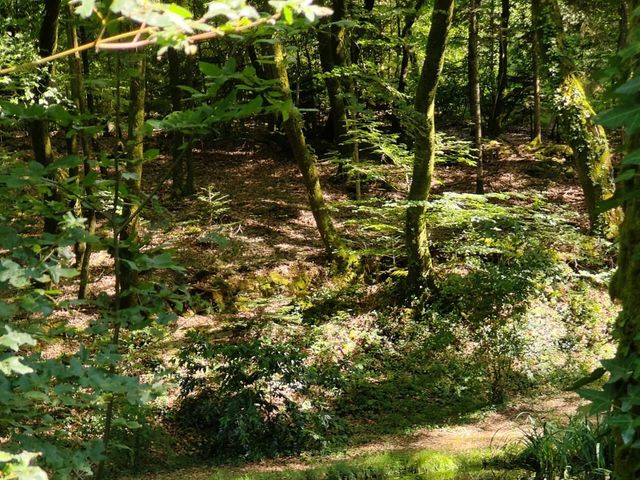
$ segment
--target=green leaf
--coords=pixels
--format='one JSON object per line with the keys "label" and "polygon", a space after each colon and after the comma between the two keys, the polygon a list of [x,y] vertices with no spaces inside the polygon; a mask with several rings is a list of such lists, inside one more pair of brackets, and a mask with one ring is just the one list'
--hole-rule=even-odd
{"label": "green leaf", "polygon": [[618,183],[625,182],[634,178],[636,174],[637,174],[636,169],[627,169],[623,171],[622,172],[622,173],[615,178],[615,182]]}
{"label": "green leaf", "polygon": [[17,312],[17,308],[15,306],[1,302],[0,303],[0,319],[9,319],[13,317]]}
{"label": "green leaf", "polygon": [[36,341],[28,334],[15,331],[10,326],[6,325],[5,329],[7,333],[4,335],[0,336],[0,345],[1,345],[13,351],[17,351],[22,345],[30,345],[32,346],[36,344]]}
{"label": "green leaf", "polygon": [[282,9],[282,11],[283,17],[286,23],[290,25],[293,24],[294,20],[293,11],[291,7],[287,5]]}
{"label": "green leaf", "polygon": [[611,399],[609,395],[605,392],[601,390],[585,389],[578,390],[578,394],[582,397],[590,401],[591,403],[590,409],[592,413],[600,413],[608,411],[610,407],[611,403]]}
{"label": "green leaf", "polygon": [[602,125],[609,128],[619,128],[624,127],[629,135],[635,133],[640,127],[640,105],[636,104],[630,104],[617,107],[597,116],[596,119]]}
{"label": "green leaf", "polygon": [[634,166],[640,165],[640,150],[636,150],[627,154],[623,159],[622,164],[625,165]]}
{"label": "green leaf", "polygon": [[0,262],[0,282],[8,282],[13,286],[17,288],[23,288],[30,285],[30,279],[25,270],[20,265],[9,259],[2,259]]}
{"label": "green leaf", "polygon": [[21,357],[12,356],[8,358],[0,361],[0,371],[5,375],[10,375],[14,373],[21,375],[32,373],[33,369],[25,365],[21,361]]}
{"label": "green leaf", "polygon": [[144,159],[147,161],[156,159],[160,154],[160,150],[158,149],[149,149],[144,152]]}
{"label": "green leaf", "polygon": [[640,91],[640,77],[635,77],[616,89],[615,92],[619,94],[626,95],[631,95],[636,93]]}
{"label": "green leaf", "polygon": [[183,18],[188,19],[193,17],[192,13],[189,10],[174,3],[173,3],[169,5],[168,11],[172,13],[176,14],[182,17]]}
{"label": "green leaf", "polygon": [[211,77],[219,77],[222,73],[222,69],[217,65],[205,62],[200,62],[199,67],[200,71],[206,76]]}
{"label": "green leaf", "polygon": [[79,15],[84,18],[88,18],[92,15],[95,4],[95,0],[80,0],[80,6],[76,7],[75,12]]}
{"label": "green leaf", "polygon": [[61,278],[72,278],[78,276],[79,274],[78,270],[71,268],[64,268],[58,265],[53,265],[48,268],[48,272],[50,276],[53,283],[58,283]]}

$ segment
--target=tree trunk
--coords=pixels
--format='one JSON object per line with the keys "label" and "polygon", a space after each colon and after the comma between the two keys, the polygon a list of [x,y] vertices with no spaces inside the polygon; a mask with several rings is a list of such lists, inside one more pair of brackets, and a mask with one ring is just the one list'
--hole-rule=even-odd
{"label": "tree trunk", "polygon": [[[622,169],[621,174],[635,173],[630,179],[620,185],[622,198],[628,198],[623,207],[624,221],[620,224],[618,263],[618,268],[612,279],[610,291],[612,298],[619,301],[622,307],[614,328],[614,335],[618,342],[616,360],[630,375],[620,377],[613,383],[606,386],[612,395],[617,409],[621,408],[625,400],[640,390],[640,294],[640,207],[640,165],[625,165]],[[632,436],[623,441],[623,426],[614,427],[616,446],[614,458],[613,477],[617,480],[635,480],[640,478],[640,450],[636,447],[640,439],[640,428],[636,425]],[[638,32],[640,19],[630,17],[624,43],[619,47],[623,48],[635,41]],[[624,62],[620,69],[624,76],[637,65],[638,54]],[[629,140],[629,152],[640,150],[640,132],[635,132]],[[634,401],[627,412],[636,423],[640,417],[640,406]],[[640,6],[640,0],[633,0],[629,2],[624,1],[631,12]],[[632,41],[630,33],[631,29],[635,35]]]}
{"label": "tree trunk", "polygon": [[[288,139],[296,162],[303,177],[305,187],[307,191],[310,205],[319,233],[327,254],[336,264],[338,268],[346,270],[350,267],[353,260],[336,230],[325,204],[315,157],[306,144],[306,140],[303,131],[303,119],[296,107],[291,107],[288,112],[288,118],[283,121],[283,126]],[[282,90],[287,100],[291,101],[291,92],[283,48],[279,40],[275,40],[274,45],[275,70],[274,75],[279,81]]]}
{"label": "tree trunk", "polygon": [[612,196],[614,191],[613,172],[609,147],[604,129],[595,123],[594,118],[595,114],[588,99],[574,63],[565,46],[563,21],[557,0],[532,0],[535,30],[549,32],[541,38],[541,49],[544,59],[551,69],[556,64],[558,73],[552,76],[556,92],[556,105],[563,135],[574,153],[577,174],[584,194],[586,206],[592,230],[610,237],[615,235],[619,216],[615,210],[600,214],[597,210],[599,202]]}
{"label": "tree trunk", "polygon": [[[69,56],[71,92],[78,113],[83,116],[87,114],[87,103],[85,99],[85,95],[82,59],[80,53]],[[86,292],[89,280],[89,271],[91,252],[91,244],[81,243],[78,247],[78,263],[80,271],[78,298],[83,300],[86,296]],[[83,154],[83,173],[85,177],[91,173],[92,169],[89,160],[92,154],[90,141],[83,132],[80,137]],[[77,28],[73,20],[75,18],[72,6],[69,6],[70,18],[67,27],[68,39],[70,48],[76,48],[79,44]],[[82,212],[87,221],[87,229],[90,234],[95,233],[97,219],[95,210],[91,207],[83,206]],[[85,186],[85,196],[91,200],[93,193],[92,186]]]}
{"label": "tree trunk", "polygon": [[400,35],[400,38],[402,42],[402,54],[399,74],[398,87],[398,91],[404,92],[406,87],[406,78],[408,70],[409,61],[411,52],[409,46],[409,35],[414,24],[424,4],[424,0],[417,0],[416,2],[415,9],[410,13],[405,16],[405,24]]}
{"label": "tree trunk", "polygon": [[406,244],[408,260],[408,285],[411,291],[417,293],[420,288],[433,283],[432,263],[429,248],[427,224],[425,219],[426,205],[431,186],[435,160],[435,100],[437,87],[444,64],[444,56],[449,30],[452,22],[454,7],[454,0],[436,0],[431,19],[431,25],[426,47],[426,55],[415,97],[415,107],[421,123],[416,133],[414,145],[415,155],[412,180],[408,198],[409,202],[406,221]]}
{"label": "tree trunk", "polygon": [[[57,46],[59,19],[61,7],[61,0],[44,0],[44,13],[39,34],[39,57],[46,57],[52,55],[55,51]],[[51,164],[54,160],[54,153],[52,148],[48,122],[44,120],[34,120],[29,123],[29,129],[35,161],[45,166]],[[41,76],[34,92],[34,102],[38,103],[49,86],[50,82],[52,63],[43,66],[40,71]],[[49,233],[56,233],[58,223],[56,218],[44,217],[44,232]],[[50,194],[45,196],[45,202],[53,202],[59,199],[58,193],[54,191]]]}
{"label": "tree trunk", "polygon": [[[532,146],[536,147],[542,143],[541,107],[541,94],[540,71],[541,47],[541,35],[540,26],[533,18],[531,31],[532,37],[532,48],[531,52],[533,73],[532,77],[533,87],[533,121]],[[536,3],[540,0],[534,0],[532,3],[532,19],[535,15]]]}
{"label": "tree trunk", "polygon": [[[640,258],[638,254],[640,247],[640,200],[637,195],[624,205],[624,220],[620,226],[618,268],[612,280],[611,290],[612,298],[619,300],[622,306],[622,310],[616,322],[615,332],[618,342],[616,361],[632,373],[628,378],[619,378],[612,386],[614,399],[628,398],[630,393],[640,390],[640,375],[637,370],[640,363],[640,285]],[[640,428],[636,427],[632,438],[626,442],[622,441],[622,430],[614,426],[616,437],[613,476],[616,480],[637,480],[640,476],[640,449],[632,445],[640,441]],[[631,166],[626,168],[635,170],[635,177],[624,187],[625,191],[640,192],[640,166]],[[640,417],[640,407],[636,404],[628,412],[635,421]],[[640,137],[633,142],[640,148]]]}
{"label": "tree trunk", "polygon": [[505,109],[505,96],[508,85],[508,45],[509,25],[511,8],[510,4],[510,0],[502,0],[501,5],[501,16],[499,32],[499,48],[498,71],[496,86],[496,92],[493,107],[489,121],[489,132],[491,136],[497,136],[502,132]]}
{"label": "tree trunk", "polygon": [[618,44],[618,51],[622,50],[626,46],[629,33],[630,19],[631,11],[631,7],[628,0],[619,0],[619,14],[620,16],[619,21]]}
{"label": "tree trunk", "polygon": [[470,108],[473,119],[473,142],[476,153],[477,170],[476,171],[476,194],[484,194],[483,161],[482,130],[481,99],[478,53],[479,36],[478,13],[480,6],[481,0],[470,0],[469,9],[468,57],[468,75]]}
{"label": "tree trunk", "polygon": [[[127,173],[133,174],[132,178],[126,180],[127,190],[130,196],[125,203],[122,216],[126,219],[137,212],[141,190],[143,169],[144,151],[144,137],[143,130],[145,119],[145,100],[146,90],[145,86],[146,66],[146,59],[142,57],[135,62],[130,82],[128,126],[128,156],[125,168]],[[132,261],[135,256],[135,244],[138,238],[139,215],[135,216],[121,233],[120,239],[123,243],[121,254],[121,259]],[[126,261],[120,263],[121,267],[120,277],[123,295],[123,307],[127,308],[135,303],[134,296],[128,291],[137,284],[138,278],[137,272]]]}
{"label": "tree trunk", "polygon": [[[172,189],[174,197],[180,197],[186,194],[187,185],[185,183],[185,168],[184,155],[182,151],[185,141],[184,135],[177,131],[172,133],[171,144],[171,148],[174,165],[172,175]],[[173,48],[169,48],[168,53],[168,61],[169,71],[168,71],[170,95],[173,113],[181,109],[182,99],[181,91],[179,87],[180,83],[180,59],[177,50]]]}
{"label": "tree trunk", "polygon": [[[337,76],[335,70],[343,68],[348,65],[347,33],[345,27],[331,24],[325,22],[318,30],[319,51],[322,69],[326,74],[325,79],[330,107],[329,118],[333,142],[339,145],[338,149],[344,158],[351,158],[353,154],[353,147],[348,141],[348,119],[347,96],[350,91],[350,81],[342,80]],[[344,0],[332,0],[332,7],[334,11],[330,22],[339,22],[344,20],[345,12]]]}

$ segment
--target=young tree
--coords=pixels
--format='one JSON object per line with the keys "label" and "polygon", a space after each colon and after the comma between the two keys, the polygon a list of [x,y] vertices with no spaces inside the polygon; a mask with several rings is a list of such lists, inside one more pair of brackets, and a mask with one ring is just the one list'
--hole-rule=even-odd
{"label": "young tree", "polygon": [[481,97],[481,89],[479,71],[478,51],[479,37],[478,11],[482,0],[470,0],[469,7],[468,59],[469,104],[473,119],[473,143],[476,153],[477,170],[476,181],[476,193],[480,194],[484,194],[482,130]]}
{"label": "young tree", "polygon": [[408,284],[410,291],[416,292],[425,286],[433,285],[432,261],[429,248],[428,231],[425,215],[427,201],[431,186],[435,162],[436,133],[435,128],[435,101],[437,88],[444,64],[444,58],[449,31],[453,18],[454,0],[436,0],[432,14],[429,34],[426,47],[426,55],[417,88],[414,105],[420,122],[415,134],[413,175],[408,198],[409,204],[407,210],[405,233],[408,263]]}
{"label": "young tree", "polygon": [[[43,16],[39,34],[39,57],[46,57],[54,53],[57,48],[59,19],[61,7],[61,0],[45,0]],[[54,160],[54,153],[51,141],[48,122],[43,119],[37,119],[29,122],[29,128],[35,161],[45,166],[50,165]],[[39,102],[50,84],[51,74],[51,63],[42,68],[39,81],[34,93],[34,102]],[[44,230],[48,233],[55,233],[57,229],[57,222],[55,218],[46,217],[44,221]],[[59,196],[54,192],[46,198],[51,201],[55,201]]]}
{"label": "young tree", "polygon": [[509,34],[509,26],[511,11],[511,7],[510,0],[501,0],[501,10],[499,36],[498,70],[495,96],[492,109],[489,119],[489,132],[493,137],[501,133],[503,126],[503,120],[505,108],[505,97],[508,85],[508,73],[509,63],[508,56]]}
{"label": "young tree", "polygon": [[398,87],[398,91],[404,92],[406,87],[406,78],[408,70],[410,55],[411,53],[409,43],[409,39],[412,27],[417,19],[424,4],[424,0],[416,0],[415,8],[407,14],[405,16],[405,23],[400,34],[400,39],[402,42],[402,54],[399,73]]}
{"label": "young tree", "polygon": [[336,230],[326,206],[320,182],[316,158],[307,145],[303,130],[303,123],[302,116],[293,103],[284,51],[281,41],[277,38],[274,43],[275,75],[285,96],[285,100],[290,106],[286,113],[286,117],[283,121],[283,126],[293,153],[294,158],[302,175],[307,192],[311,209],[321,238],[328,256],[333,260],[338,268],[345,270],[351,266],[353,259]]}
{"label": "young tree", "polygon": [[535,19],[537,5],[535,0],[531,3],[532,23],[531,29],[532,45],[531,51],[532,65],[533,101],[533,120],[532,145],[535,147],[542,143],[541,99],[540,65],[541,55],[541,32],[539,23]]}

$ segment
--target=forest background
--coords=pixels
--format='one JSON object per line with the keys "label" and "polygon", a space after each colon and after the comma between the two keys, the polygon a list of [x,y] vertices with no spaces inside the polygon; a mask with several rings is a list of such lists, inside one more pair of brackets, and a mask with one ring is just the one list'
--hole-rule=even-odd
{"label": "forest background", "polygon": [[[635,479],[640,477],[640,234],[637,58],[639,49],[636,0],[437,0],[317,3],[297,0],[250,4],[237,0],[202,2],[0,0],[0,347],[0,478],[102,478],[119,475],[180,468],[315,453],[304,472],[280,471],[274,478],[395,478],[401,475],[502,476]],[[494,432],[460,450],[399,448],[372,456],[353,453],[380,442],[400,443],[443,426],[474,425],[495,415],[508,419],[509,438],[496,447]],[[562,397],[562,407],[536,408]],[[222,478],[235,478],[235,471],[220,470]]]}

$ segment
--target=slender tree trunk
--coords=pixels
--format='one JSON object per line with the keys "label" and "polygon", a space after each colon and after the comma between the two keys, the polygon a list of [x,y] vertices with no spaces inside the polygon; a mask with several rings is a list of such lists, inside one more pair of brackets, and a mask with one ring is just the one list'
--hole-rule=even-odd
{"label": "slender tree trunk", "polygon": [[629,0],[619,0],[619,14],[620,16],[619,21],[618,44],[618,51],[622,50],[627,44],[627,38],[628,40],[630,22],[631,10],[631,5],[629,4]]}
{"label": "slender tree trunk", "polygon": [[404,92],[406,87],[406,79],[411,51],[409,45],[409,35],[414,24],[424,4],[424,0],[417,0],[416,2],[415,9],[410,13],[405,16],[405,24],[400,34],[400,38],[402,42],[402,54],[400,66],[398,85],[398,91]]}
{"label": "slender tree trunk", "polygon": [[[326,22],[318,30],[319,51],[322,69],[327,75],[325,79],[330,107],[329,118],[333,142],[339,145],[338,149],[344,158],[351,158],[353,154],[353,147],[348,141],[348,119],[347,96],[350,91],[350,80],[342,80],[336,76],[336,70],[342,69],[348,65],[349,58],[348,54],[347,33],[345,27]],[[344,0],[332,0],[332,7],[334,11],[330,22],[339,22],[345,20],[345,5]]]}
{"label": "slender tree trunk", "polygon": [[[283,121],[283,126],[293,152],[294,158],[303,177],[305,187],[307,191],[310,205],[319,233],[328,256],[342,269],[348,269],[353,261],[342,240],[337,232],[327,209],[322,191],[316,158],[307,146],[303,130],[303,119],[296,107],[291,107],[287,113],[289,117]],[[291,92],[285,57],[281,41],[276,39],[274,45],[275,70],[274,75],[278,80],[287,100],[291,100]]]}
{"label": "slender tree trunk", "polygon": [[437,87],[444,64],[444,56],[449,31],[453,18],[454,0],[436,0],[431,19],[431,25],[426,47],[426,56],[417,89],[415,100],[415,107],[421,123],[416,133],[414,146],[415,152],[412,181],[408,197],[409,202],[406,221],[406,244],[408,260],[408,285],[411,291],[417,293],[419,288],[433,284],[432,260],[429,249],[428,232],[425,215],[426,207],[431,185],[435,161],[435,100]]}
{"label": "slender tree trunk", "polygon": [[[71,74],[70,78],[72,98],[76,106],[78,113],[83,116],[87,114],[87,103],[85,100],[85,94],[82,57],[77,53],[69,57],[70,70]],[[89,271],[91,252],[91,245],[86,243],[82,243],[78,245],[78,264],[80,268],[80,274],[78,296],[79,300],[86,298],[86,292],[89,280]],[[82,147],[83,155],[83,173],[85,177],[91,173],[92,169],[89,161],[92,153],[90,140],[83,132],[80,136],[80,143]],[[69,43],[70,48],[76,48],[79,44],[77,28],[73,20],[75,16],[73,13],[73,7],[69,5],[70,19],[68,22],[67,30]],[[82,210],[83,214],[87,221],[87,229],[90,234],[95,233],[97,219],[96,218],[96,213],[94,208],[85,206]],[[92,186],[85,186],[85,194],[88,199],[92,199],[93,191]]]}
{"label": "slender tree trunk", "polygon": [[[126,171],[133,176],[126,180],[127,189],[131,197],[127,201],[123,210],[123,218],[127,218],[138,209],[141,190],[144,154],[144,137],[143,130],[145,119],[145,96],[146,58],[142,57],[137,59],[133,68],[135,71],[130,80],[128,127],[128,142]],[[128,291],[137,284],[138,278],[137,272],[126,262],[121,262],[120,277],[123,295],[123,307],[127,308],[135,303],[134,296]],[[121,252],[121,258],[125,260],[133,260],[135,255],[134,246],[138,238],[139,214],[128,225],[120,235],[123,245]]]}
{"label": "slender tree trunk", "polygon": [[[61,0],[44,0],[44,13],[39,34],[39,57],[46,57],[53,54],[57,47],[59,19],[61,7]],[[29,123],[29,128],[35,161],[46,166],[54,162],[54,154],[51,142],[48,122],[44,120],[34,120]],[[52,64],[49,63],[40,69],[41,77],[35,89],[35,102],[37,103],[50,85],[51,72]],[[44,232],[54,234],[57,230],[57,218],[45,217],[44,222]],[[59,194],[55,191],[45,197],[45,202],[52,202],[59,199]]]}
{"label": "slender tree trunk", "polygon": [[532,50],[531,48],[533,75],[532,74],[533,90],[533,121],[532,146],[536,147],[542,143],[541,105],[540,58],[541,60],[541,34],[540,27],[533,18],[535,14],[535,4],[540,0],[533,0],[532,5],[532,26],[531,30],[532,36]]}
{"label": "slender tree trunk", "polygon": [[541,51],[546,62],[550,67],[555,64],[558,73],[552,76],[556,92],[556,104],[560,124],[567,142],[573,151],[578,177],[584,194],[586,206],[592,230],[607,236],[615,235],[619,218],[618,212],[612,210],[601,215],[597,209],[599,202],[612,196],[614,191],[613,172],[609,147],[604,129],[595,123],[594,118],[595,114],[587,97],[573,60],[566,49],[562,17],[557,0],[533,0],[533,14],[536,30],[550,33],[541,37]]}
{"label": "slender tree trunk", "polygon": [[468,75],[470,108],[473,119],[473,142],[476,153],[477,170],[476,173],[476,194],[484,194],[484,189],[483,156],[482,134],[481,96],[478,57],[479,33],[478,16],[481,0],[470,0],[469,9],[468,57]]}
{"label": "slender tree trunk", "polygon": [[[172,188],[174,197],[180,197],[185,194],[186,185],[185,182],[184,156],[181,150],[185,148],[184,135],[180,132],[172,132],[171,144],[171,148],[174,165],[172,176]],[[173,48],[169,48],[168,53],[168,62],[169,70],[168,74],[169,80],[169,87],[172,106],[172,111],[176,112],[181,109],[182,99],[181,91],[179,87],[180,83],[180,59],[177,50]]]}
{"label": "slender tree trunk", "polygon": [[501,15],[499,33],[499,44],[498,73],[496,85],[496,93],[492,111],[489,120],[489,133],[493,136],[500,134],[503,127],[503,119],[505,111],[505,97],[508,86],[508,43],[510,14],[511,10],[510,0],[502,0],[501,5]]}

